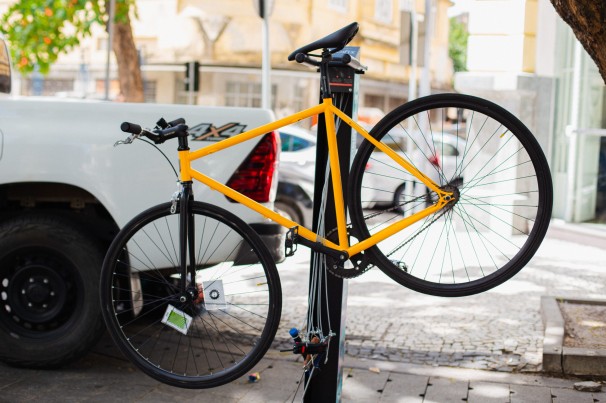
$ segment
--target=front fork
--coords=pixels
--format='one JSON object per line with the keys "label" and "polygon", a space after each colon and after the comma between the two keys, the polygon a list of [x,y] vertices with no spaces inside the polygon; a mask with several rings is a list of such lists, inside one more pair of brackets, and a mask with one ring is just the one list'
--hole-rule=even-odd
{"label": "front fork", "polygon": [[[196,274],[195,239],[195,232],[193,212],[192,207],[194,199],[191,180],[185,182],[181,182],[182,188],[180,193],[179,202],[180,207],[179,212],[179,247],[181,283],[181,302],[191,301],[197,299],[198,295],[198,291],[196,285]],[[187,257],[189,251],[189,267],[187,264]]]}

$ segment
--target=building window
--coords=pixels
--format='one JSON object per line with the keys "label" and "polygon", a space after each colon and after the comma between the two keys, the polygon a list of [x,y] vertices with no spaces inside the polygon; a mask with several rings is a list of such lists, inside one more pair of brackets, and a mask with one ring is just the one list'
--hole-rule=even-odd
{"label": "building window", "polygon": [[144,102],[149,103],[155,103],[156,101],[157,87],[157,81],[145,80],[143,81],[144,97]]}
{"label": "building window", "polygon": [[348,8],[348,0],[329,0],[328,3],[329,7],[336,10],[343,12],[346,12]]}
{"label": "building window", "polygon": [[[261,83],[236,82],[227,82],[225,97],[225,106],[250,107],[260,108],[262,103],[261,94]],[[272,85],[271,91],[272,109],[274,109],[277,89],[276,85]]]}
{"label": "building window", "polygon": [[297,84],[294,88],[293,96],[289,101],[290,106],[296,110],[296,111],[300,111],[307,107],[308,107],[305,102],[306,98],[305,97],[306,93],[305,88],[298,85]]}
{"label": "building window", "polygon": [[229,82],[227,84],[225,99],[226,106],[251,107],[261,107],[261,84],[257,83]]}
{"label": "building window", "polygon": [[385,23],[391,23],[393,16],[393,4],[392,0],[375,0],[375,20]]}
{"label": "building window", "polygon": [[58,94],[70,95],[74,89],[74,80],[70,79],[44,78],[40,73],[34,73],[28,79],[23,80],[22,93],[24,95],[47,96],[54,96]]}

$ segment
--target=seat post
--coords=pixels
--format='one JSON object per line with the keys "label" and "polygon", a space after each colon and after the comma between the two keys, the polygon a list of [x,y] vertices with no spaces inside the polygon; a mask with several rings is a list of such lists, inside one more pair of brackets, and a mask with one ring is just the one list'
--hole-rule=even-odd
{"label": "seat post", "polygon": [[321,97],[322,99],[331,98],[332,96],[330,88],[328,73],[328,67],[329,63],[332,59],[332,55],[328,49],[324,49],[322,53],[322,59],[320,63],[320,81]]}

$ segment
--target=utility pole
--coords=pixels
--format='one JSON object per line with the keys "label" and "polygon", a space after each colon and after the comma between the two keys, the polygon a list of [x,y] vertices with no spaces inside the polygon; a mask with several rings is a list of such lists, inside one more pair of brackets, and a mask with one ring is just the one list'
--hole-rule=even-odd
{"label": "utility pole", "polygon": [[113,38],[113,30],[115,15],[115,0],[110,0],[109,7],[109,17],[107,29],[108,31],[107,54],[106,59],[105,86],[105,100],[109,100],[110,74],[110,65],[112,48]]}
{"label": "utility pole", "polygon": [[431,49],[434,20],[434,0],[425,0],[425,34],[424,43],[423,66],[419,88],[419,96],[425,96],[430,95],[431,91],[430,78],[430,69]]}
{"label": "utility pole", "polygon": [[271,64],[269,44],[269,18],[273,10],[274,0],[253,0],[253,4],[257,12],[262,19],[262,73],[261,77],[262,83],[261,95],[262,103],[262,108],[267,109],[271,109],[271,79],[270,75],[271,71]]}
{"label": "utility pole", "polygon": [[404,26],[400,29],[409,29],[409,48],[408,46],[409,54],[409,72],[408,95],[408,101],[414,100],[417,96],[417,71],[418,27],[418,19],[416,11],[416,1],[412,0],[401,0],[401,11],[410,13],[410,24],[408,28]]}

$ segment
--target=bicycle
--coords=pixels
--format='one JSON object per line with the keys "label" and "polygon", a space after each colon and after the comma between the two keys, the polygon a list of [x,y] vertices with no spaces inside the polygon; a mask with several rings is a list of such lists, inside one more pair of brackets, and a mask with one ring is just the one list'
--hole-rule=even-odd
{"label": "bicycle", "polygon": [[[257,234],[234,214],[218,207],[193,200],[192,183],[194,179],[244,205],[288,229],[285,248],[289,256],[299,243],[327,257],[329,272],[348,279],[376,266],[401,285],[423,293],[452,297],[470,295],[493,288],[515,275],[534,255],[546,232],[551,214],[552,188],[549,167],[537,141],[522,123],[503,108],[480,98],[457,94],[439,94],[411,101],[390,112],[369,132],[333,104],[328,77],[328,64],[346,65],[361,73],[366,68],[351,56],[336,59],[334,55],[351,41],[359,29],[356,22],[293,52],[288,59],[318,67],[321,76],[321,104],[191,152],[188,146],[188,129],[182,118],[147,131],[135,124],[123,122],[121,129],[131,134],[125,143],[144,136],[158,144],[177,138],[180,190],[169,202],[151,208],[138,215],[120,231],[108,251],[103,266],[100,286],[103,314],[109,330],[122,352],[147,374],[165,383],[186,388],[214,387],[237,379],[255,365],[267,351],[276,333],[281,313],[280,281],[274,260]],[[318,115],[324,115],[329,153],[329,165],[336,213],[337,239],[333,241],[319,235],[192,168],[191,162],[296,122]],[[351,166],[347,195],[351,223],[347,224],[335,130],[336,124],[346,124],[361,136],[361,143]],[[447,137],[457,143],[449,156]]]}

